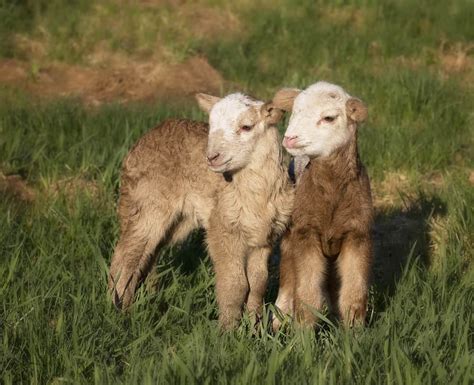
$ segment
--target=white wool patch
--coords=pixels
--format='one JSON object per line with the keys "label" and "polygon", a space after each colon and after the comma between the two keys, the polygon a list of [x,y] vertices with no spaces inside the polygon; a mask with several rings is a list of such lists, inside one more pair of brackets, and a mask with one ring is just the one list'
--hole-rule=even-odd
{"label": "white wool patch", "polygon": [[224,138],[227,140],[232,140],[239,128],[240,124],[246,124],[245,122],[241,122],[242,115],[250,109],[250,107],[259,107],[263,105],[263,102],[254,100],[247,96],[241,93],[234,93],[223,98],[214,105],[211,110],[209,115],[210,133],[213,133],[220,130],[224,131]]}
{"label": "white wool patch", "polygon": [[[327,156],[347,140],[349,131],[347,127],[346,106],[346,102],[350,99],[350,95],[344,91],[342,87],[326,82],[317,82],[303,91],[295,98],[292,112],[285,135],[289,137],[293,136],[297,136],[297,148],[287,150],[294,156],[303,155],[307,155],[311,157],[318,156]],[[329,123],[324,121],[324,117],[335,117],[334,121]]]}

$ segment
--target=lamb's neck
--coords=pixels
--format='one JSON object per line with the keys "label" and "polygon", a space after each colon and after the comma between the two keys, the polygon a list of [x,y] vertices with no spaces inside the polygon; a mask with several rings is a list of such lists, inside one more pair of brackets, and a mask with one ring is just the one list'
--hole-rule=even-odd
{"label": "lamb's neck", "polygon": [[357,132],[354,132],[351,138],[348,142],[337,149],[331,154],[329,156],[316,159],[310,162],[320,173],[323,169],[329,174],[333,176],[333,178],[339,182],[349,181],[357,178],[360,171],[360,160],[358,152],[357,139]]}
{"label": "lamb's neck", "polygon": [[282,164],[282,153],[280,143],[280,138],[276,127],[269,127],[265,132],[256,145],[251,160],[247,166],[234,175],[234,181],[237,183],[247,184],[251,178],[259,177],[265,179],[266,183],[272,185],[281,181],[286,175],[286,173]]}

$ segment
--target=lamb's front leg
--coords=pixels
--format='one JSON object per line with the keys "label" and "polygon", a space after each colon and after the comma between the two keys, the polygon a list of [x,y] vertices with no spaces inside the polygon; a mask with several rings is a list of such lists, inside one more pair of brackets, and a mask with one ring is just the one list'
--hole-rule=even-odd
{"label": "lamb's front leg", "polygon": [[340,255],[337,260],[338,270],[341,280],[341,285],[338,302],[339,313],[345,325],[351,327],[354,325],[363,325],[365,321],[371,264],[371,243],[370,239],[348,239],[343,243]]}
{"label": "lamb's front leg", "polygon": [[247,260],[247,277],[250,289],[247,301],[247,308],[250,313],[257,316],[260,316],[262,311],[264,297],[267,286],[268,278],[268,259],[271,252],[271,247],[253,248],[250,253]]}
{"label": "lamb's front leg", "polygon": [[[295,250],[295,255],[299,255],[294,260],[294,267],[296,274],[296,301],[295,306],[297,322],[305,326],[313,326],[317,319],[315,311],[321,311],[324,304],[325,294],[324,284],[326,277],[326,272],[327,264],[320,245],[319,241],[310,241],[307,238],[307,245],[299,244],[303,246],[301,250]],[[291,243],[295,249],[299,249],[298,243]]]}
{"label": "lamb's front leg", "polygon": [[220,231],[215,231],[210,230],[208,233],[208,246],[211,259],[212,259],[216,276],[216,295],[219,308],[219,323],[221,328],[225,330],[229,330],[236,327],[241,317],[243,308],[249,291],[249,286],[246,275],[245,268],[245,250],[238,237],[230,235]]}
{"label": "lamb's front leg", "polygon": [[[294,268],[294,262],[295,256],[294,256],[290,238],[290,234],[288,231],[282,239],[280,250],[281,249],[280,271],[279,278],[279,287],[278,294],[275,305],[281,313],[281,316],[294,316],[295,295],[296,275]],[[273,323],[273,329],[274,331],[278,330],[281,325],[280,317],[274,316]]]}

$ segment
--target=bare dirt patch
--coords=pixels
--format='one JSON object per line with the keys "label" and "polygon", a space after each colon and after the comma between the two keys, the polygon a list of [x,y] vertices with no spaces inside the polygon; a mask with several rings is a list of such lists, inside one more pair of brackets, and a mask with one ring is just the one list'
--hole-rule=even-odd
{"label": "bare dirt patch", "polygon": [[5,175],[0,171],[0,193],[12,196],[21,201],[26,202],[31,202],[35,199],[36,195],[36,191],[30,186],[27,183],[20,175]]}
{"label": "bare dirt patch", "polygon": [[224,83],[222,76],[208,62],[204,57],[197,56],[176,64],[165,64],[156,60],[142,61],[125,60],[113,63],[107,66],[101,65],[88,67],[55,63],[38,69],[32,68],[30,63],[16,60],[5,60],[0,62],[0,83],[21,88],[37,96],[44,97],[71,97],[78,98],[87,104],[96,105],[106,102],[150,101],[165,98],[169,99],[187,97],[197,92],[219,93]]}

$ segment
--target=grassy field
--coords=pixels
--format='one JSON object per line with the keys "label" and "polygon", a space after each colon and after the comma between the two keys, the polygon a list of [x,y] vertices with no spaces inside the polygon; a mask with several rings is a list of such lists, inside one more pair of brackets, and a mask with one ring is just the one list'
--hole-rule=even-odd
{"label": "grassy field", "polygon": [[[473,265],[474,201],[474,57],[474,3],[470,0],[449,2],[415,1],[239,1],[231,3],[215,0],[186,3],[177,1],[28,1],[0,0],[0,263],[0,383],[7,384],[349,384],[474,384],[474,269]],[[119,232],[115,213],[121,160],[138,136],[168,116],[206,119],[186,96],[170,103],[161,99],[88,105],[74,95],[41,97],[42,74],[53,64],[98,69],[90,54],[100,51],[107,57],[139,61],[157,60],[172,67],[197,56],[204,57],[223,79],[220,93],[239,89],[267,99],[281,86],[303,87],[323,78],[342,85],[369,105],[369,120],[360,130],[361,155],[371,175],[377,212],[375,229],[376,259],[367,328],[348,332],[327,319],[316,332],[287,329],[275,335],[261,327],[255,334],[246,318],[238,331],[219,334],[212,267],[202,245],[202,234],[196,234],[183,245],[163,252],[155,272],[141,289],[130,315],[117,313],[107,295],[107,267]],[[2,80],[2,65],[15,62],[26,68],[28,85]],[[273,279],[268,292],[269,311],[278,283]]]}

